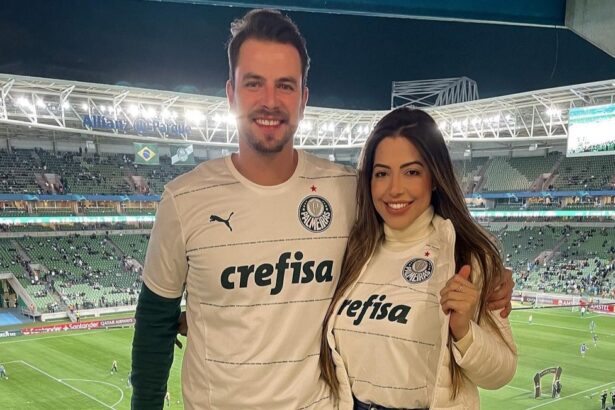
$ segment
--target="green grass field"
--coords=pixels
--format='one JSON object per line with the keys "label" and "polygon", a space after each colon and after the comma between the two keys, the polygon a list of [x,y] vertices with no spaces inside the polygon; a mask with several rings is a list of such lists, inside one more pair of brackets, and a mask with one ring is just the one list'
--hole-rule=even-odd
{"label": "green grass field", "polygon": [[[570,308],[514,310],[510,318],[518,350],[519,358],[516,376],[508,386],[496,391],[481,391],[481,404],[484,409],[527,410],[534,409],[589,410],[600,409],[600,393],[604,388],[609,390],[608,404],[611,404],[610,391],[615,389],[615,318],[603,315],[587,314],[582,318],[579,312],[571,312]],[[561,398],[551,399],[551,385],[553,377],[548,375],[542,378],[543,395],[538,399],[533,399],[533,376],[538,370],[559,365],[563,368],[561,380],[562,384]],[[598,336],[597,347],[594,347],[589,327],[592,320],[596,322],[596,332]],[[586,343],[589,349],[584,359],[580,354],[580,343]],[[529,325],[528,320],[530,313],[533,317],[533,323]]]}
{"label": "green grass field", "polygon": [[[571,312],[570,308],[556,309],[518,310],[513,312],[511,319],[519,351],[519,364],[517,374],[509,385],[497,391],[481,391],[482,409],[530,410],[535,409],[565,409],[576,410],[600,408],[599,393],[604,389],[615,390],[615,318],[590,314],[581,319],[579,312]],[[10,380],[0,380],[0,409],[129,409],[131,390],[126,383],[130,360],[131,328],[8,338],[0,340],[0,362],[5,364]],[[536,371],[557,365],[562,366],[562,393],[560,399],[551,399],[550,394],[551,376],[545,376],[543,380],[544,397],[534,400],[532,378]],[[172,403],[170,408],[182,409],[180,390],[180,366],[183,351],[177,351],[169,382]],[[594,347],[589,329],[590,320],[596,321],[596,331],[599,337],[598,346]],[[579,347],[584,341],[589,347],[586,357],[581,359]],[[119,362],[119,374],[110,374],[111,363],[115,359]],[[530,312],[533,316],[533,324],[527,324]]]}

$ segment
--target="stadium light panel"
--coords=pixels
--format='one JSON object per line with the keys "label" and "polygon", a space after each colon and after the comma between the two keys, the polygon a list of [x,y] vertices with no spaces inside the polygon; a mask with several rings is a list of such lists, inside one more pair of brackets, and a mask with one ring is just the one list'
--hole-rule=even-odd
{"label": "stadium light panel", "polygon": [[155,117],[156,113],[155,109],[151,107],[149,107],[143,111],[143,115],[144,117],[149,119]]}
{"label": "stadium light panel", "polygon": [[71,108],[70,107],[70,103],[68,101],[64,101],[62,104],[62,108],[65,109]]}
{"label": "stadium light panel", "polygon": [[133,116],[137,116],[139,113],[139,109],[137,105],[133,104],[131,104],[128,110],[129,114]]}
{"label": "stadium light panel", "polygon": [[438,125],[440,129],[446,129],[448,124],[447,123],[446,121],[440,121]]}
{"label": "stadium light panel", "polygon": [[106,112],[106,107],[103,105],[100,106],[100,111],[104,113]]}
{"label": "stadium light panel", "polygon": [[300,122],[300,130],[304,132],[308,132],[312,130],[313,126],[312,122],[308,120],[304,120]]}
{"label": "stadium light panel", "polygon": [[561,113],[561,111],[555,107],[552,107],[546,110],[546,114],[550,117],[552,117],[559,116]]}
{"label": "stadium light panel", "polygon": [[88,109],[88,105],[86,103],[82,103],[81,106],[81,108],[85,111],[89,110]]}
{"label": "stadium light panel", "polygon": [[17,100],[17,105],[24,107],[30,107],[31,105],[30,101],[27,98],[23,97],[19,97]]}
{"label": "stadium light panel", "polygon": [[36,103],[37,107],[41,108],[45,108],[45,106],[46,106],[44,101],[43,100],[39,98]]}

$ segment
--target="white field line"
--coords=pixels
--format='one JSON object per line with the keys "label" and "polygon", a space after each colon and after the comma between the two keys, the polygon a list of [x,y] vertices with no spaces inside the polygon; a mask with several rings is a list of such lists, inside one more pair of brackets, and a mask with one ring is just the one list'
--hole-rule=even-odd
{"label": "white field line", "polygon": [[532,391],[532,390],[520,388],[515,386],[510,385],[506,385],[503,387],[505,387],[517,390],[528,393],[531,393]]}
{"label": "white field line", "polygon": [[[86,332],[78,333],[60,334],[56,334],[45,337],[29,338],[32,336],[25,336],[24,334],[25,339],[4,341],[0,342],[0,345],[7,344],[17,343],[30,342],[55,338],[66,337],[71,337],[87,335],[92,334],[97,331],[103,331],[101,328],[96,330],[91,330]],[[114,328],[113,329],[109,329],[103,330],[108,331],[125,330],[125,328]]]}
{"label": "white field line", "polygon": [[549,405],[557,402],[563,400],[594,390],[599,389],[612,384],[615,383],[615,381],[611,381],[613,382],[606,383],[599,386],[594,387],[568,396],[558,398],[554,400],[544,403],[525,409],[526,410],[532,410],[541,407]]}
{"label": "white field line", "polygon": [[68,387],[89,398],[97,402],[103,406],[110,409],[115,410],[114,408],[77,388],[74,387],[57,378],[52,376],[46,372],[32,365],[25,361],[21,360],[22,363],[48,377]]}
{"label": "white field line", "polygon": [[107,382],[95,380],[83,379],[70,379],[65,378],[59,380],[68,381],[80,381],[103,384],[110,386],[120,391],[120,398],[117,402],[110,406],[113,408],[118,404],[124,399],[124,395],[123,390],[119,387],[113,384]]}
{"label": "white field line", "polygon": [[[579,329],[560,326],[552,325],[537,323],[534,321],[530,326],[534,327],[537,326],[553,328],[578,332],[585,333],[590,333],[588,329]],[[615,336],[615,334],[614,333],[610,333],[598,331],[596,331],[597,335]],[[528,325],[529,324],[525,321],[510,321],[510,323],[520,324],[524,324]]]}

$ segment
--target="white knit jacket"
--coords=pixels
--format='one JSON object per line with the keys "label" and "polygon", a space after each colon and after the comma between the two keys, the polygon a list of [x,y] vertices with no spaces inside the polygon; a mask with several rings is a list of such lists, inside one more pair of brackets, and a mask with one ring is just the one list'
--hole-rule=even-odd
{"label": "white knit jacket", "polygon": [[[442,344],[440,350],[439,365],[436,375],[436,384],[430,406],[430,410],[468,410],[481,408],[478,387],[485,389],[498,389],[507,384],[515,375],[517,363],[517,353],[508,319],[502,319],[497,311],[490,313],[502,334],[502,339],[495,330],[483,321],[479,326],[475,321],[471,321],[472,342],[464,355],[454,346],[452,359],[462,368],[463,383],[456,397],[451,399],[452,383],[449,368],[451,357],[448,350],[449,330],[449,316],[440,309],[439,314]],[[434,231],[428,239],[428,246],[441,249],[440,256],[435,262],[437,272],[444,270],[449,278],[455,274],[455,259],[454,254],[455,232],[451,222],[435,215],[432,221]],[[341,356],[336,349],[335,338],[333,332],[333,323],[335,319],[334,314],[327,324],[328,329],[327,340],[332,352],[340,388],[340,395],[338,403],[340,410],[353,410],[353,401],[349,378]],[[472,264],[472,280],[480,289],[482,276],[477,274],[478,265]],[[353,285],[339,301],[334,311],[338,310],[341,303],[352,290]],[[367,266],[367,262],[359,277],[359,281]],[[413,366],[409,359],[407,366]]]}

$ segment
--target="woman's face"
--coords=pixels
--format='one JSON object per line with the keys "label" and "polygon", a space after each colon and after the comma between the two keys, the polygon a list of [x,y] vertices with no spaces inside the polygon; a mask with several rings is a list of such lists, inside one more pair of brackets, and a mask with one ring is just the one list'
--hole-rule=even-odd
{"label": "woman's face", "polygon": [[376,148],[371,180],[371,189],[372,199],[375,209],[390,228],[397,230],[405,229],[413,223],[431,204],[432,184],[431,174],[424,160],[414,145],[407,138],[394,136],[384,138]]}

